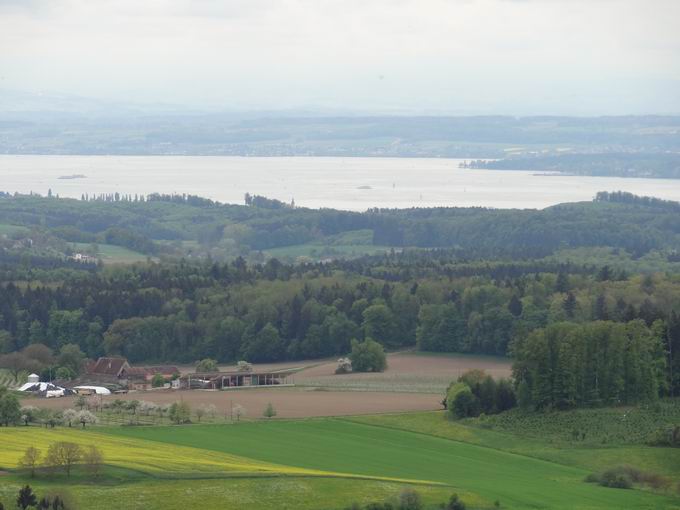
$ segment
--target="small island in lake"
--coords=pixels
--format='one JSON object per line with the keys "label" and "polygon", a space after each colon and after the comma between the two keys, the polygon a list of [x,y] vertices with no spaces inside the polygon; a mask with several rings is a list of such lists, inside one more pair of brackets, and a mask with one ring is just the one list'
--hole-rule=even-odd
{"label": "small island in lake", "polygon": [[82,174],[70,174],[72,175],[67,175],[59,176],[58,179],[66,180],[75,179],[82,179],[87,177],[86,175]]}

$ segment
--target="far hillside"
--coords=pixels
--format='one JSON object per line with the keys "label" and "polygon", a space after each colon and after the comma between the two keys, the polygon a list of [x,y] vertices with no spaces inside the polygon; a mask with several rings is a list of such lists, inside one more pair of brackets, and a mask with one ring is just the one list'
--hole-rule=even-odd
{"label": "far hillside", "polygon": [[[591,202],[564,204],[541,210],[503,210],[479,208],[417,208],[398,210],[374,209],[361,213],[325,209],[317,210],[301,208],[263,197],[246,195],[245,205],[220,204],[200,197],[181,195],[119,195],[83,196],[82,200],[3,194],[0,198],[0,247],[5,260],[29,254],[37,258],[69,257],[80,252],[107,262],[135,262],[145,257],[226,260],[242,257],[259,264],[273,257],[285,262],[295,262],[353,258],[395,251],[433,249],[450,250],[460,259],[519,259],[547,257],[565,249],[608,247],[628,254],[635,259],[656,254],[668,262],[680,261],[680,204],[619,193],[602,192]],[[126,249],[115,254],[113,246]]]}

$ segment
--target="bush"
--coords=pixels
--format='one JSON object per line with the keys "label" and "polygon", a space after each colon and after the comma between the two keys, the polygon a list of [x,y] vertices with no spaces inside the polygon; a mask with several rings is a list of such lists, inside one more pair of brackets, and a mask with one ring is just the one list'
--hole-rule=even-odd
{"label": "bush", "polygon": [[478,399],[469,388],[466,388],[459,392],[458,392],[453,401],[452,413],[458,418],[473,417],[479,416],[480,412]]}
{"label": "bush", "polygon": [[182,401],[180,402],[175,402],[170,406],[169,411],[169,416],[172,421],[176,424],[190,423],[191,409],[188,403]]}
{"label": "bush", "polygon": [[617,473],[613,471],[609,471],[602,474],[599,484],[606,487],[614,488],[627,489],[632,488],[633,483],[630,477],[625,474],[621,473]]}
{"label": "bush", "polygon": [[647,442],[653,446],[657,446],[680,447],[680,425],[678,426],[672,426],[660,429],[654,432]]}
{"label": "bush", "polygon": [[268,419],[270,419],[276,416],[277,412],[276,411],[271,403],[268,403],[263,412],[263,416]]}
{"label": "bush", "polygon": [[381,372],[385,370],[387,366],[386,357],[383,347],[377,342],[369,338],[364,341],[359,343],[356,339],[351,341],[352,351],[349,357],[352,364],[352,370],[356,372]]}
{"label": "bush", "polygon": [[449,501],[445,506],[445,510],[466,510],[466,506],[460,499],[457,494],[453,493]]}
{"label": "bush", "polygon": [[655,489],[664,489],[670,487],[671,481],[664,477],[655,473],[645,472],[631,466],[620,466],[615,468],[609,469],[599,474],[592,474],[587,476],[585,480],[587,482],[599,484],[606,487],[627,489],[632,488],[633,484],[645,485]]}
{"label": "bush", "polygon": [[164,386],[165,382],[165,380],[161,373],[157,373],[153,375],[152,380],[152,387],[156,388]]}
{"label": "bush", "polygon": [[196,366],[196,373],[203,373],[218,372],[218,364],[216,360],[207,358],[198,362]]}
{"label": "bush", "polygon": [[449,413],[456,418],[461,418],[479,416],[479,408],[477,399],[473,394],[469,386],[463,382],[459,382],[451,385],[447,392],[447,408]]}
{"label": "bush", "polygon": [[422,499],[419,493],[412,489],[406,489],[401,492],[399,499],[399,510],[422,510],[423,506]]}

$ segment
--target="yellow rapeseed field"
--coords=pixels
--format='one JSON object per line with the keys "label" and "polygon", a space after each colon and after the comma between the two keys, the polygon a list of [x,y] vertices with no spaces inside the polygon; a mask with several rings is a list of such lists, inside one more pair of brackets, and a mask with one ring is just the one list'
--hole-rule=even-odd
{"label": "yellow rapeseed field", "polygon": [[85,447],[95,445],[103,453],[104,463],[153,475],[181,478],[206,477],[255,476],[259,475],[308,476],[362,479],[379,481],[433,485],[441,484],[420,480],[411,480],[387,477],[363,476],[352,474],[301,468],[264,462],[220,452],[198,448],[175,445],[148,440],[115,436],[99,432],[95,429],[63,428],[50,429],[34,427],[0,428],[0,469],[16,469],[21,458],[28,447],[32,446],[39,449],[44,457],[51,443],[62,441],[72,442]]}
{"label": "yellow rapeseed field", "polygon": [[196,473],[197,475],[220,474],[252,474],[327,475],[331,473],[270,464],[228,454],[184,446],[163,444],[151,441],[118,437],[87,430],[62,428],[56,429],[44,429],[33,427],[0,428],[0,466],[9,469],[16,468],[19,460],[29,446],[37,447],[45,455],[50,444],[60,441],[68,441],[84,446],[95,445],[102,451],[106,464],[114,465],[155,475]]}

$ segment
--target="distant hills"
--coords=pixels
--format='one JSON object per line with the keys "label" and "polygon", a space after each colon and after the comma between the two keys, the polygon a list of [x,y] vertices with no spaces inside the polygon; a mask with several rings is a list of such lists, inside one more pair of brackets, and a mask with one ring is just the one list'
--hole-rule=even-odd
{"label": "distant hills", "polygon": [[0,96],[0,154],[95,155],[187,155],[397,157],[460,158],[471,160],[473,168],[524,169],[588,175],[680,178],[680,116],[560,117],[359,115],[301,111],[273,112],[215,112],[193,111],[166,104],[125,104],[61,95],[28,94],[4,91]]}

